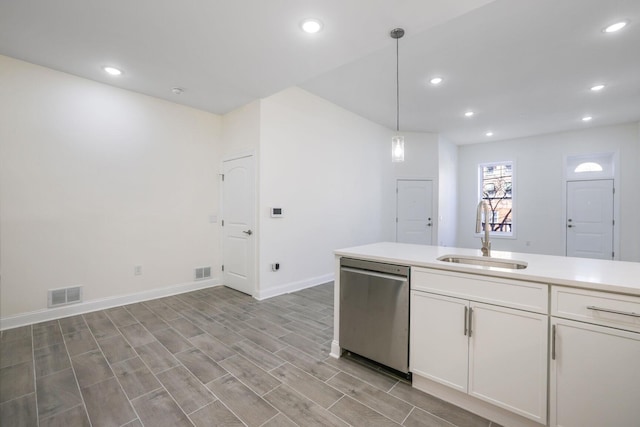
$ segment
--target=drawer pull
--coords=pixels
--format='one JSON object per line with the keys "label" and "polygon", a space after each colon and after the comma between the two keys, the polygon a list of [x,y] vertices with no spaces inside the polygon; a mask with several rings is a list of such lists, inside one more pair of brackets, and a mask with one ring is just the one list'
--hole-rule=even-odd
{"label": "drawer pull", "polygon": [[634,317],[640,318],[640,314],[638,313],[621,311],[604,308],[593,306],[587,306],[587,309],[595,311],[599,311],[616,314]]}

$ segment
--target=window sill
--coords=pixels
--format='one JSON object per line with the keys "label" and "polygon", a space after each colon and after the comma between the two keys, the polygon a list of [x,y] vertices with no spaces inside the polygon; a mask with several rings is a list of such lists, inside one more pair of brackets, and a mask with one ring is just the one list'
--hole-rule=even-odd
{"label": "window sill", "polygon": [[[510,233],[502,233],[498,234],[490,233],[489,235],[490,239],[505,239],[516,240],[516,236],[514,232]],[[484,237],[484,233],[474,233],[475,238],[482,238]]]}

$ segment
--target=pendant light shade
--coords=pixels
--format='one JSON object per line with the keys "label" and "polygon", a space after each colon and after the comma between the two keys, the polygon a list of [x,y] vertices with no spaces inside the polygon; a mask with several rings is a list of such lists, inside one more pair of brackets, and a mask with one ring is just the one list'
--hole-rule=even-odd
{"label": "pendant light shade", "polygon": [[392,162],[404,162],[404,137],[400,135],[399,128],[399,39],[404,36],[405,31],[401,28],[396,28],[389,33],[391,37],[396,40],[396,135],[392,137]]}
{"label": "pendant light shade", "polygon": [[392,136],[392,162],[404,162],[404,136],[398,135]]}

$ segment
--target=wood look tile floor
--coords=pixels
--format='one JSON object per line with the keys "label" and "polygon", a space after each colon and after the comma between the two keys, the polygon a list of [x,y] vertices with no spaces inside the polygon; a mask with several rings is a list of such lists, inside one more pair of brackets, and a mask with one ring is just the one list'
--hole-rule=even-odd
{"label": "wood look tile floor", "polygon": [[331,426],[496,427],[491,422],[412,388],[406,384],[349,360],[329,357],[333,328],[333,283],[261,301],[225,287],[217,287],[3,331],[0,336],[0,426],[88,426],[167,427],[186,426]]}

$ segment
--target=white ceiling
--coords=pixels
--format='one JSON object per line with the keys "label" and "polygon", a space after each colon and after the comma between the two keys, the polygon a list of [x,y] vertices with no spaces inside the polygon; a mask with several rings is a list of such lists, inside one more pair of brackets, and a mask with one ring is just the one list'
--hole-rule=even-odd
{"label": "white ceiling", "polygon": [[[495,140],[608,124],[640,121],[640,0],[253,0],[109,0],[0,0],[0,53],[65,72],[213,112],[221,115],[252,101],[296,85],[389,128],[395,128],[395,41],[388,36],[391,29],[402,26],[407,33],[400,41],[400,126],[403,131],[436,132],[459,144],[486,141],[485,132],[493,129]],[[316,35],[303,34],[298,25],[306,16],[323,20],[324,29]],[[623,18],[632,20],[629,26],[617,34],[602,34],[602,27]],[[117,79],[105,75],[100,67],[111,64],[125,70]],[[446,80],[438,88],[428,84],[428,78],[438,74]],[[608,86],[596,94],[588,89],[600,81]],[[471,120],[462,117],[467,108],[477,112]],[[183,95],[173,95],[172,86],[185,88]],[[580,120],[586,113],[594,118],[588,125]]]}

